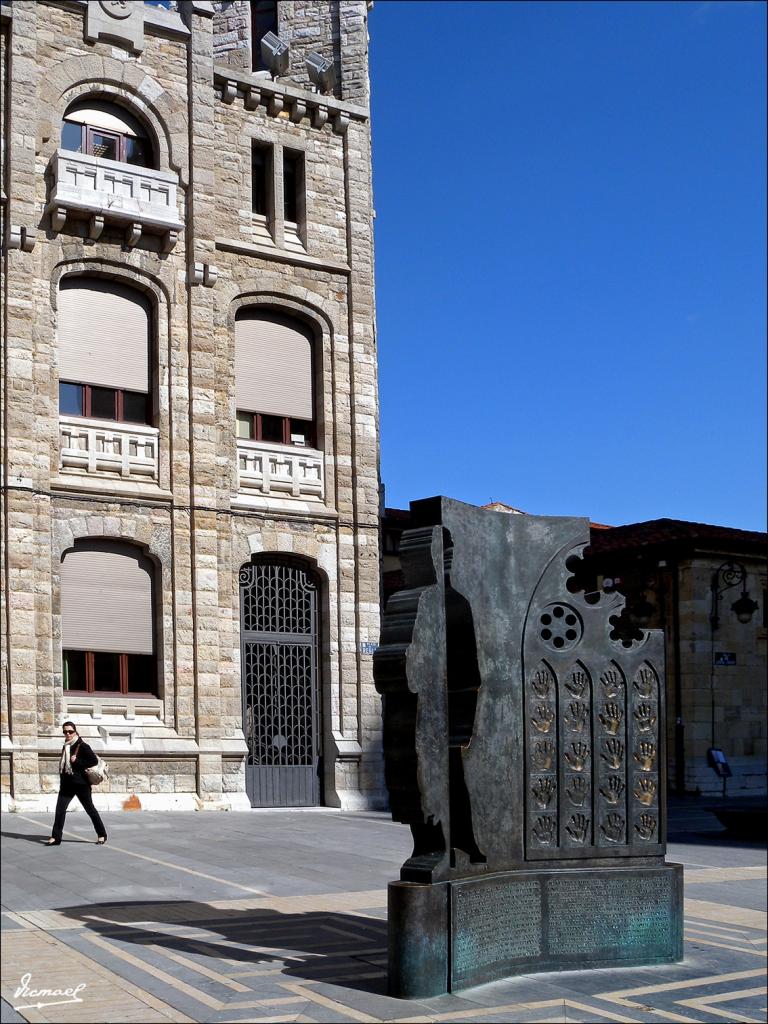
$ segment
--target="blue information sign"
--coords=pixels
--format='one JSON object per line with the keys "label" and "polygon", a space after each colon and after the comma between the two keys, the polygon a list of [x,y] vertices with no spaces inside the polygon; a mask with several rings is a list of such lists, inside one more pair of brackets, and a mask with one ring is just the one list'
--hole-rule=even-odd
{"label": "blue information sign", "polygon": [[737,662],[736,659],[736,654],[733,652],[715,652],[714,661],[715,666],[735,666]]}

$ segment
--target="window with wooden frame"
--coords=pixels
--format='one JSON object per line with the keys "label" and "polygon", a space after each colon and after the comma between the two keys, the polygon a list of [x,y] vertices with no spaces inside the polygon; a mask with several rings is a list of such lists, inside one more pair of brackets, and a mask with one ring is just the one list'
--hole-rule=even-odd
{"label": "window with wooden frame", "polygon": [[153,590],[154,586],[154,567],[140,550],[129,544],[104,540],[79,541],[63,558],[61,571],[61,624],[63,659],[63,687],[66,692],[156,695],[157,691]]}
{"label": "window with wooden frame", "polygon": [[99,651],[65,650],[63,654],[63,689],[68,692],[95,693],[114,693],[152,696],[156,693],[154,656]]}
{"label": "window with wooden frame", "polygon": [[61,140],[62,149],[143,167],[155,167],[153,147],[148,134],[138,120],[117,104],[96,100],[87,100],[74,105],[66,114],[62,123]]}
{"label": "window with wooden frame", "polygon": [[263,59],[261,49],[261,40],[269,31],[278,34],[278,7],[277,0],[251,0],[250,8],[251,12],[251,35],[252,71],[269,70]]}
{"label": "window with wooden frame", "polygon": [[145,393],[60,381],[59,388],[59,414],[140,424],[148,424],[151,420],[149,412],[149,395]]}
{"label": "window with wooden frame", "polygon": [[59,364],[59,415],[79,416],[127,423],[148,424],[152,423],[151,378],[151,342],[152,312],[150,303],[143,293],[112,280],[78,276],[64,279],[60,285],[57,333]]}
{"label": "window with wooden frame", "polygon": [[310,421],[238,410],[237,415],[237,437],[281,444],[289,444],[307,447],[314,447],[314,424]]}
{"label": "window with wooden frame", "polygon": [[238,437],[268,443],[312,447],[316,445],[313,384],[313,340],[311,330],[300,321],[282,314],[245,309],[240,311],[235,323],[235,382]]}

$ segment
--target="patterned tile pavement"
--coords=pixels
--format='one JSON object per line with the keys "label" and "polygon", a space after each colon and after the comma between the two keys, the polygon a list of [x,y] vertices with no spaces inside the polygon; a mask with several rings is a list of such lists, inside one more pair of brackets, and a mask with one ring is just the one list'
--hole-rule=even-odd
{"label": "patterned tile pavement", "polygon": [[760,1022],[766,1020],[766,867],[764,843],[732,843],[706,819],[675,836],[668,858],[686,864],[686,957],[681,965],[527,975],[432,999],[408,1002],[386,996],[386,887],[408,850],[408,832],[382,815],[349,815],[322,810],[224,815],[149,814],[112,816],[108,847],[96,848],[82,815],[71,815],[65,844],[49,851],[38,844],[50,823],[38,816],[8,815],[3,819],[2,1021],[57,1022],[157,1021],[234,1022],[492,1022],[603,1021]]}

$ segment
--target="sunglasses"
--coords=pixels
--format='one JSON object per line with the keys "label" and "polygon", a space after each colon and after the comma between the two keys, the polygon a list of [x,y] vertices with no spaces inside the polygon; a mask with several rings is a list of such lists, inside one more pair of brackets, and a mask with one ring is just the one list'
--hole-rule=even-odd
{"label": "sunglasses", "polygon": [[75,734],[76,730],[72,729],[64,729],[63,732],[64,735]]}

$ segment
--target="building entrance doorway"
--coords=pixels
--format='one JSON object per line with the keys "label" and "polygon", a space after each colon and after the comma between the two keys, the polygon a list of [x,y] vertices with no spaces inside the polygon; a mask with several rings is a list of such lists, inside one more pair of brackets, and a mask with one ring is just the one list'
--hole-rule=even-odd
{"label": "building entrance doorway", "polygon": [[253,807],[317,805],[320,801],[320,773],[318,677],[318,581],[311,569],[297,561],[275,558],[245,564],[240,572],[241,652],[244,733],[248,748],[246,764],[246,790]]}

